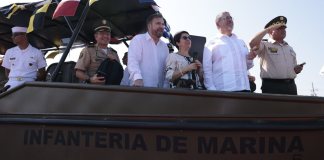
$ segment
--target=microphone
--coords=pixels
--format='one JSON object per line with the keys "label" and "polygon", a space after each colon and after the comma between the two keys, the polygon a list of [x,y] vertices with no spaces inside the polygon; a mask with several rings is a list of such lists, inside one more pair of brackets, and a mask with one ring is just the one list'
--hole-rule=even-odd
{"label": "microphone", "polygon": [[[196,88],[197,86],[197,81],[196,83],[197,77],[196,78],[197,71],[196,70],[192,70],[192,79],[194,80],[195,84],[194,84]],[[194,64],[196,59],[197,61],[198,53],[199,52],[193,52],[192,56],[193,58],[192,64],[193,62]]]}
{"label": "microphone", "polygon": [[193,61],[197,60],[198,58],[198,52],[193,52],[192,57],[193,57]]}

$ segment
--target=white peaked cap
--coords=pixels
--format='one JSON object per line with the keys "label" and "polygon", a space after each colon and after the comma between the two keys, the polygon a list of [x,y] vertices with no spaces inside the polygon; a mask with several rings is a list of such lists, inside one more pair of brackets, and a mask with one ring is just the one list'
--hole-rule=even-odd
{"label": "white peaked cap", "polygon": [[21,32],[27,33],[25,32],[27,32],[27,28],[25,27],[13,27],[12,29],[12,33]]}

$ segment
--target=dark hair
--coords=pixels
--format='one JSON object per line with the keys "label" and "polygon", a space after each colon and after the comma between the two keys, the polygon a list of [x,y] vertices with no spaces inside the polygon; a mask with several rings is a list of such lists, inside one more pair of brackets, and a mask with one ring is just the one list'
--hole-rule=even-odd
{"label": "dark hair", "polygon": [[147,18],[146,23],[147,25],[152,22],[153,19],[158,18],[163,18],[164,19],[161,13],[157,12],[158,13],[155,13],[151,15]]}
{"label": "dark hair", "polygon": [[187,33],[185,34],[190,34],[186,31],[179,31],[181,32],[177,32],[174,37],[174,44],[178,50],[179,49],[179,45],[178,47],[177,42],[181,42],[180,41],[182,34]]}

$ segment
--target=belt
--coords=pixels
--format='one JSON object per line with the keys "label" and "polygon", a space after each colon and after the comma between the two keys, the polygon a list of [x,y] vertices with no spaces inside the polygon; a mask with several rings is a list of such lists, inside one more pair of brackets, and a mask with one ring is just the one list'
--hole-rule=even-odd
{"label": "belt", "polygon": [[263,78],[261,79],[265,82],[269,82],[284,83],[294,83],[294,79],[275,79]]}

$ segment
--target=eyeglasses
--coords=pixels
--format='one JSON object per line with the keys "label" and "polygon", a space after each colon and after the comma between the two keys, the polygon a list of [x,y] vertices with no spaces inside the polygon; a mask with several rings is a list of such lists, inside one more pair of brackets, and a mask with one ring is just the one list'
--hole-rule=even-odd
{"label": "eyeglasses", "polygon": [[191,37],[189,36],[182,36],[181,38],[185,40],[191,40]]}
{"label": "eyeglasses", "polygon": [[21,32],[14,32],[16,33],[12,33],[12,37],[20,36],[21,35],[25,35],[27,33]]}

